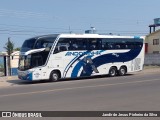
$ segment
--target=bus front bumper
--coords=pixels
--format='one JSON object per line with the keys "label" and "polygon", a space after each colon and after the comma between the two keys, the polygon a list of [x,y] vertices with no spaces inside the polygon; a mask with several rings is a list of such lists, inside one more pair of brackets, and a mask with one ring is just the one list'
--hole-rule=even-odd
{"label": "bus front bumper", "polygon": [[18,78],[22,80],[26,80],[30,81],[34,80],[32,78],[32,72],[28,72],[24,71],[22,72],[18,72]]}

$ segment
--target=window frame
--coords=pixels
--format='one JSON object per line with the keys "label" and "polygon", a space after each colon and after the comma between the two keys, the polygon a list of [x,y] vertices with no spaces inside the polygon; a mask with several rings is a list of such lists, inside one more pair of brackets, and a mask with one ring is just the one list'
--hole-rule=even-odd
{"label": "window frame", "polygon": [[153,39],[153,45],[159,45],[159,39]]}

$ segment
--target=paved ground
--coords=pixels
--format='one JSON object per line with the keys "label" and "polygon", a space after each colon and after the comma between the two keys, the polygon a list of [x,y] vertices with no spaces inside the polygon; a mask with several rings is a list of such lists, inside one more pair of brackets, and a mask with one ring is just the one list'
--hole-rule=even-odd
{"label": "paved ground", "polygon": [[[0,77],[0,88],[2,88],[12,86],[17,86],[17,85],[25,83],[25,81],[19,80],[17,76],[6,76],[4,77]],[[153,73],[160,72],[160,66],[145,66],[143,71],[134,73],[132,74],[144,74]],[[44,82],[46,81],[42,81],[42,83]]]}
{"label": "paved ground", "polygon": [[[20,82],[19,80],[18,82],[18,77],[16,76],[6,76],[4,77],[0,77],[0,88],[5,87],[13,86],[14,85],[18,85],[16,84]],[[15,80],[16,80],[16,81],[15,82]]]}
{"label": "paved ground", "polygon": [[[160,111],[160,92],[159,94],[160,88],[160,68],[156,67],[147,67],[144,71],[135,73],[136,74],[130,74],[126,76],[118,77],[103,77],[84,79],[76,80],[72,80],[57,82],[36,82],[32,83],[21,81],[16,78],[8,77],[7,81],[5,77],[1,79],[2,83],[7,87],[0,87],[0,111],[28,111],[34,110],[45,111],[85,111],[83,110],[90,111]],[[134,118],[122,118],[125,120],[129,119],[134,120]],[[149,120],[151,118],[144,118]],[[153,118],[158,120],[160,118]],[[117,117],[113,119],[118,119]]]}

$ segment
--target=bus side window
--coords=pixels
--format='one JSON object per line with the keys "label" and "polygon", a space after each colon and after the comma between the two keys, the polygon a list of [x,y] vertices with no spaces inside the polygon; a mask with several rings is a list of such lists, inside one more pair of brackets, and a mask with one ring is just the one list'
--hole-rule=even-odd
{"label": "bus side window", "polygon": [[64,45],[63,46],[59,46],[59,52],[66,51],[68,51],[68,46]]}
{"label": "bus side window", "polygon": [[55,54],[61,52],[70,50],[71,40],[68,38],[60,38],[55,48],[54,53]]}
{"label": "bus side window", "polygon": [[44,64],[43,59],[41,55],[37,53],[36,53],[32,55],[32,63],[33,67],[42,66]]}
{"label": "bus side window", "polygon": [[102,48],[101,46],[102,50],[106,50],[108,48],[108,44],[106,39],[103,38],[102,41],[101,45],[102,43]]}
{"label": "bus side window", "polygon": [[56,47],[54,51],[54,53],[60,53],[58,52],[68,51],[68,46],[66,45],[60,45],[56,46]]}
{"label": "bus side window", "polygon": [[116,46],[116,49],[121,49],[121,47],[118,43]]}
{"label": "bus side window", "polygon": [[137,49],[142,48],[143,44],[143,39],[134,39],[134,48]]}
{"label": "bus side window", "polygon": [[108,49],[115,49],[114,45],[115,44],[111,43],[108,45]]}
{"label": "bus side window", "polygon": [[143,47],[142,46],[142,44],[138,42],[135,42],[134,47],[136,49]]}
{"label": "bus side window", "polygon": [[69,50],[78,50],[79,48],[79,43],[78,43],[76,38],[71,38],[71,43],[69,47]]}
{"label": "bus side window", "polygon": [[107,38],[103,38],[102,41],[102,49],[104,50],[108,50],[115,49],[115,45],[114,40]]}
{"label": "bus side window", "polygon": [[91,50],[99,50],[100,48],[100,41],[99,43],[100,39],[98,42],[98,39],[96,38],[90,38],[92,39],[87,39],[89,40],[88,49]]}
{"label": "bus side window", "polygon": [[86,50],[86,48],[87,42],[86,44],[87,39],[83,38],[73,38],[71,44],[72,42],[71,47],[72,49],[70,50]]}

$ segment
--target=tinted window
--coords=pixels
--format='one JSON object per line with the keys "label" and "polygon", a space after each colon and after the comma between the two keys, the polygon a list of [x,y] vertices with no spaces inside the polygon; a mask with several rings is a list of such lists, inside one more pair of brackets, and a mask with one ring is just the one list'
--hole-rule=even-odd
{"label": "tinted window", "polygon": [[63,38],[59,39],[59,40],[56,46],[54,53],[56,53],[64,51],[68,51],[70,48],[71,44],[71,40],[68,38]]}
{"label": "tinted window", "polygon": [[79,38],[61,38],[58,42],[57,46],[56,44],[55,52],[53,53],[57,53],[63,51],[69,51],[82,50],[86,50],[87,48],[87,39]]}
{"label": "tinted window", "polygon": [[131,39],[121,38],[119,39],[124,46],[123,50],[124,49],[134,49],[134,39]]}
{"label": "tinted window", "polygon": [[99,50],[100,49],[101,41],[100,39],[94,38],[89,38],[88,41],[88,49],[91,50]]}
{"label": "tinted window", "polygon": [[25,40],[21,48],[21,52],[25,52],[29,50],[33,49],[33,47],[35,43],[36,39],[28,39],[30,40]]}
{"label": "tinted window", "polygon": [[34,47],[35,49],[44,48],[51,48],[55,39],[54,37],[43,37],[45,38],[41,38],[37,40],[35,46]]}
{"label": "tinted window", "polygon": [[102,49],[106,49],[104,50],[111,49],[135,49],[141,47],[142,47],[143,43],[143,40],[141,39],[134,39],[120,38],[106,38],[102,39]]}
{"label": "tinted window", "polygon": [[74,38],[70,39],[72,40],[71,44],[70,48],[71,46],[71,50],[86,50],[87,48],[87,39],[85,38]]}
{"label": "tinted window", "polygon": [[135,39],[135,48],[141,48],[143,45],[143,39]]}
{"label": "tinted window", "polygon": [[102,39],[102,49],[113,49],[114,48],[114,44],[112,40],[111,42],[111,39],[104,39],[106,38]]}

